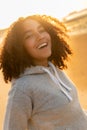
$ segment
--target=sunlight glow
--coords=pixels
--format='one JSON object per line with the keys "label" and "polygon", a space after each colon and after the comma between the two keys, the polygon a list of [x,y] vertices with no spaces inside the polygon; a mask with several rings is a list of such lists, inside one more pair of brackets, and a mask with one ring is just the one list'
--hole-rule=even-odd
{"label": "sunlight glow", "polygon": [[35,14],[45,14],[50,15],[56,17],[60,19],[69,14],[70,12],[80,10],[84,8],[87,8],[87,0],[40,0],[42,1],[38,0],[13,0],[15,1],[9,0],[1,0],[0,3],[1,3],[0,6],[0,29],[8,27],[11,23],[17,19],[22,16],[25,16]]}

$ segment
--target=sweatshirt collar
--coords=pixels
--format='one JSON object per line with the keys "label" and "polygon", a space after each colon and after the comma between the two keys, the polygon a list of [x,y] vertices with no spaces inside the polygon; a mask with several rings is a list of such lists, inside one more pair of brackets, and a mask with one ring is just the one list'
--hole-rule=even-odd
{"label": "sweatshirt collar", "polygon": [[60,78],[58,72],[58,71],[54,65],[50,62],[49,63],[49,67],[39,66],[33,66],[29,68],[26,68],[25,72],[24,73],[20,75],[20,77],[25,75],[29,75],[38,74],[47,73],[53,81],[53,83],[54,81],[57,86],[58,87],[59,87],[61,91],[69,100],[70,101],[72,101],[72,97],[70,96],[68,92],[72,90],[72,89],[65,84]]}
{"label": "sweatshirt collar", "polygon": [[49,70],[49,71],[53,71],[52,70],[51,66],[46,67],[42,66],[37,65],[39,66],[35,66],[27,67],[24,72],[24,73],[21,74],[20,77],[25,75],[29,75],[38,74],[47,73],[42,69],[45,68]]}

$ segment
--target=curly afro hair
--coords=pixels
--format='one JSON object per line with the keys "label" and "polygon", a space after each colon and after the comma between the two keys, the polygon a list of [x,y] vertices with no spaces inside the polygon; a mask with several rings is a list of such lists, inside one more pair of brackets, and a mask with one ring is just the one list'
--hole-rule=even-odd
{"label": "curly afro hair", "polygon": [[5,39],[4,37],[4,42],[3,47],[1,51],[0,60],[0,69],[2,70],[4,77],[5,82],[7,83],[7,82],[12,80],[12,78],[18,78],[21,73],[23,73],[26,68],[26,67],[30,67],[32,65],[31,58],[27,53],[22,43],[21,30],[22,27],[25,20],[26,21],[28,19],[32,19],[38,21],[45,29],[49,34],[51,36],[52,46],[52,53],[50,57],[49,56],[49,61],[54,62],[52,63],[60,69],[63,69],[67,67],[66,63],[64,62],[68,59],[68,55],[71,55],[72,53],[72,52],[68,44],[68,41],[67,30],[63,24],[57,19],[50,16],[44,15],[33,15],[26,17],[22,17],[20,18],[10,26],[8,30]]}

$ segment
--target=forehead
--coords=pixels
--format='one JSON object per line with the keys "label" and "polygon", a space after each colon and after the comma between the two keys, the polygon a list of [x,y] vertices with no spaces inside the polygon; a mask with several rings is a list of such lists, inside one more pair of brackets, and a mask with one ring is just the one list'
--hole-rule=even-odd
{"label": "forehead", "polygon": [[40,28],[38,27],[42,26],[41,23],[35,20],[31,19],[28,19],[24,21],[23,24],[23,28],[24,30],[29,29]]}

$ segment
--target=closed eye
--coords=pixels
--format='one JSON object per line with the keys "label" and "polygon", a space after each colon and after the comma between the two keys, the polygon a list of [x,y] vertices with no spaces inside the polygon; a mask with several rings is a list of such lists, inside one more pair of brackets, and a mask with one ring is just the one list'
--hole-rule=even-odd
{"label": "closed eye", "polygon": [[34,36],[32,35],[34,34],[28,34],[30,35],[26,35],[24,39],[26,40]]}
{"label": "closed eye", "polygon": [[41,32],[45,32],[47,31],[43,28],[38,31],[40,32],[43,33]]}
{"label": "closed eye", "polygon": [[44,27],[40,25],[38,28],[38,31],[41,33],[46,32],[45,28]]}

